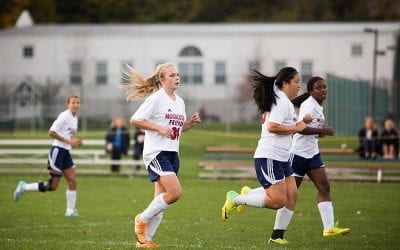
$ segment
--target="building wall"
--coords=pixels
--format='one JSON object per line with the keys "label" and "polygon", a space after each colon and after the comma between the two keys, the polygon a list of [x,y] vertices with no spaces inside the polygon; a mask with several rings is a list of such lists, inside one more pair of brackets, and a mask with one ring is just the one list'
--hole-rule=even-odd
{"label": "building wall", "polygon": [[[132,61],[135,67],[146,76],[152,75],[157,62],[169,61],[177,64],[181,62],[196,59],[179,57],[179,53],[185,46],[196,46],[202,53],[200,60],[203,64],[203,83],[198,85],[182,84],[179,94],[186,100],[188,112],[196,111],[204,104],[212,115],[218,116],[223,120],[251,120],[257,113],[255,106],[251,106],[251,100],[247,101],[247,105],[238,103],[239,85],[244,84],[250,61],[260,61],[260,71],[270,76],[276,73],[275,64],[276,60],[284,60],[286,64],[295,67],[301,72],[301,62],[307,60],[313,62],[313,75],[325,76],[331,74],[352,79],[370,81],[372,74],[372,61],[374,40],[372,34],[363,32],[364,27],[375,27],[381,30],[379,37],[379,50],[395,45],[400,27],[400,23],[370,23],[342,24],[277,24],[219,25],[101,25],[72,26],[66,25],[36,26],[0,31],[0,53],[5,60],[0,60],[0,83],[17,84],[21,78],[29,76],[37,83],[55,82],[64,84],[59,95],[78,94],[82,96],[82,112],[88,116],[113,116],[117,113],[131,114],[141,101],[126,104],[128,108],[117,108],[124,103],[124,94],[119,87],[122,61],[127,60]],[[394,62],[394,51],[387,51],[386,55],[378,59],[377,78],[380,84],[392,85]],[[70,63],[73,59],[81,61],[83,68],[83,83],[80,87],[69,84]],[[226,63],[226,84],[218,85],[214,83],[214,64],[220,60]],[[100,85],[95,82],[95,72],[96,62],[106,62],[108,81],[107,85]],[[22,57],[22,47],[31,44],[34,48],[34,56],[30,60]],[[362,48],[362,55],[356,58],[351,55],[352,44],[360,44]]]}

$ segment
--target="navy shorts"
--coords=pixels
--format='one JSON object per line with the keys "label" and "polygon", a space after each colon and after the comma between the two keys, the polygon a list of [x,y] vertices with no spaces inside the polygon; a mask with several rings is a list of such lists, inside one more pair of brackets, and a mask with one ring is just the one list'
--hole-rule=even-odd
{"label": "navy shorts", "polygon": [[292,157],[291,164],[294,172],[294,176],[300,177],[304,177],[306,173],[313,169],[322,168],[324,167],[324,164],[321,158],[320,153],[319,153],[310,158],[306,158],[296,155],[292,155]]}
{"label": "navy shorts", "polygon": [[178,154],[177,152],[169,151],[161,151],[150,163],[147,169],[149,174],[149,178],[151,182],[155,182],[159,180],[160,176],[164,176],[173,174],[178,175],[179,167],[179,159]]}
{"label": "navy shorts", "polygon": [[60,147],[52,146],[49,153],[48,158],[48,162],[47,169],[56,171],[61,173],[62,171],[63,170],[75,167],[74,163],[71,156],[70,151]]}
{"label": "navy shorts", "polygon": [[284,162],[270,159],[266,158],[255,158],[254,161],[257,178],[260,184],[266,189],[272,185],[277,183],[285,179],[285,177],[291,176],[293,174],[293,170],[289,162]]}

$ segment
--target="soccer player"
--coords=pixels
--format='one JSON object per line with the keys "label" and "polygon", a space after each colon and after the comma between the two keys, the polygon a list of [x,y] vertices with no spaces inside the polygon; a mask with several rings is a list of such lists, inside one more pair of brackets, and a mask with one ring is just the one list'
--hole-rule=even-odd
{"label": "soccer player", "polygon": [[[280,70],[276,76],[272,77],[265,76],[257,71],[252,71],[251,78],[253,82],[253,96],[255,101],[262,116],[262,126],[261,137],[254,155],[254,163],[258,181],[262,186],[255,192],[251,192],[243,188],[241,194],[231,191],[227,192],[226,196],[226,200],[222,208],[222,219],[226,221],[231,210],[236,207],[240,212],[244,205],[261,208],[279,209],[285,207],[286,213],[291,214],[297,198],[297,190],[292,168],[289,163],[290,149],[292,142],[292,134],[303,131],[307,125],[302,121],[297,122],[297,117],[294,107],[290,100],[296,96],[300,88],[300,76],[297,70],[291,67],[285,67]],[[272,240],[275,241],[285,241],[282,239]]]}
{"label": "soccer player", "polygon": [[[307,83],[307,93],[293,99],[292,102],[296,107],[300,106],[299,116],[299,120],[303,119],[309,121],[306,128],[301,132],[294,135],[293,143],[291,149],[291,163],[298,189],[306,173],[314,184],[318,191],[317,200],[317,205],[323,224],[323,237],[342,235],[349,233],[350,228],[340,228],[334,224],[334,217],[333,206],[330,195],[330,185],[319,151],[318,144],[319,138],[326,136],[335,136],[335,131],[332,127],[324,127],[325,121],[322,104],[327,95],[327,85],[324,79],[320,77],[312,77]],[[271,236],[272,241],[279,242],[288,242],[283,236],[291,220],[293,213],[288,213],[285,207],[277,211],[274,229]],[[256,192],[257,189],[251,190],[247,187],[244,187],[248,193]]]}
{"label": "soccer player", "polygon": [[66,210],[65,217],[71,217],[80,216],[76,209],[77,189],[75,166],[70,153],[71,148],[73,147],[82,145],[82,140],[75,137],[78,126],[78,122],[77,113],[80,107],[80,97],[73,95],[68,97],[66,102],[68,109],[60,113],[50,128],[48,133],[54,140],[48,156],[48,162],[47,167],[50,177],[45,183],[41,181],[29,184],[23,181],[19,182],[13,196],[15,201],[18,201],[19,199],[25,191],[38,191],[43,192],[56,190],[59,184],[60,179],[63,175],[67,182],[68,188],[66,192]]}
{"label": "soccer player", "polygon": [[143,157],[150,181],[155,183],[155,192],[153,200],[144,211],[136,215],[134,222],[135,227],[134,230],[137,241],[136,246],[146,248],[154,248],[160,246],[152,241],[152,239],[163,217],[163,212],[180,198],[182,190],[181,185],[177,176],[179,169],[179,143],[182,132],[186,131],[201,122],[198,112],[193,113],[187,121],[186,119],[185,102],[175,93],[180,85],[180,76],[177,68],[174,64],[166,63],[157,66],[156,70],[154,75],[147,79],[134,69],[130,68],[127,76],[131,84],[123,86],[127,91],[127,99],[130,100],[136,97],[147,97],[144,102],[133,115],[130,120],[131,124],[145,130]]}

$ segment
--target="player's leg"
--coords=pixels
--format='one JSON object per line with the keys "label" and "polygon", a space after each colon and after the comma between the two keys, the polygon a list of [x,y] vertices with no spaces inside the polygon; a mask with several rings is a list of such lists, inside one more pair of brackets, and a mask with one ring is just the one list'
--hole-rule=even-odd
{"label": "player's leg", "polygon": [[50,191],[54,191],[58,188],[59,181],[62,176],[62,174],[61,173],[50,169],[49,172],[50,177],[49,178],[46,182],[40,181],[32,183],[27,183],[24,181],[20,181],[17,186],[15,190],[13,195],[14,201],[18,201],[19,199],[25,191],[38,191],[43,192]]}
{"label": "player's leg", "polygon": [[320,214],[324,229],[323,232],[323,236],[330,236],[347,234],[351,230],[348,228],[339,228],[334,222],[334,213],[333,204],[331,200],[330,193],[330,184],[324,167],[313,169],[308,172],[308,175],[316,187],[318,191],[317,204]]}
{"label": "player's leg", "polygon": [[265,192],[251,192],[241,195],[233,191],[227,192],[225,202],[221,210],[222,219],[225,220],[227,219],[231,210],[239,205],[246,205],[254,207],[263,208],[278,209],[284,206],[287,202],[286,189],[286,185],[284,181],[284,172],[280,165],[280,162],[264,158],[257,158],[255,161],[255,165],[257,177]]}
{"label": "player's leg", "polygon": [[285,206],[277,210],[276,216],[275,218],[274,229],[268,242],[269,243],[273,243],[281,245],[285,245],[290,242],[284,239],[284,235],[291,220],[293,216],[293,212],[295,205],[297,201],[297,184],[296,179],[293,175],[293,170],[291,165],[284,166],[285,174],[285,179],[286,189],[287,201]]}
{"label": "player's leg", "polygon": [[79,214],[77,211],[76,207],[77,193],[77,189],[76,172],[75,167],[69,167],[71,168],[64,169],[63,172],[64,177],[66,180],[68,187],[66,191],[66,211],[65,215],[66,217],[70,217],[79,216]]}
{"label": "player's leg", "polygon": [[149,177],[152,182],[157,182],[156,187],[156,191],[157,195],[145,210],[135,217],[135,236],[139,243],[146,243],[147,228],[149,223],[152,219],[165,211],[169,205],[175,202],[180,198],[182,191],[181,185],[177,176],[179,169],[179,160],[176,152],[161,152],[148,166]]}

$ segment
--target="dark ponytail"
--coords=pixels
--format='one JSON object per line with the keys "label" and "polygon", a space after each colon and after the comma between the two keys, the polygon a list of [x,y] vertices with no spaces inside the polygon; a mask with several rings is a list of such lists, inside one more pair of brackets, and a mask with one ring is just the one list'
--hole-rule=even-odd
{"label": "dark ponytail", "polygon": [[260,113],[269,112],[271,109],[273,103],[276,104],[276,99],[277,95],[275,94],[273,89],[275,77],[269,77],[262,74],[256,70],[250,70],[250,76],[252,87],[253,93],[253,97]]}
{"label": "dark ponytail", "polygon": [[298,73],[296,69],[292,67],[286,67],[281,69],[275,77],[266,76],[262,74],[256,70],[250,70],[250,78],[252,82],[253,96],[254,99],[260,113],[268,112],[271,111],[272,104],[276,104],[276,100],[277,96],[274,90],[274,84],[280,89],[282,89],[284,82],[288,83]]}

